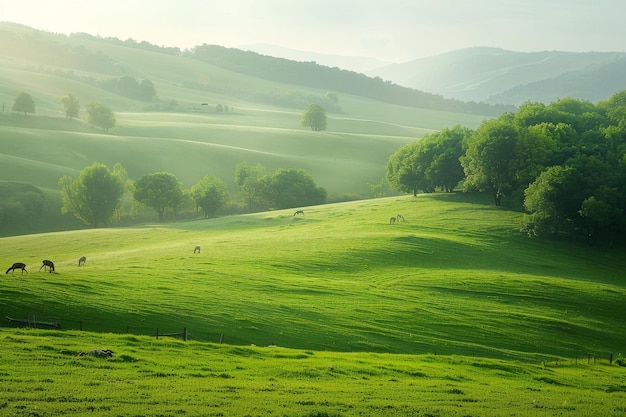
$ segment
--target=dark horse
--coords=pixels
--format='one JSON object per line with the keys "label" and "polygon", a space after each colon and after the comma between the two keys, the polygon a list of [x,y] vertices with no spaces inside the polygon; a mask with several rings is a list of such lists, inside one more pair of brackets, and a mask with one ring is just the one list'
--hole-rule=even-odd
{"label": "dark horse", "polygon": [[79,267],[84,265],[86,261],[86,257],[85,256],[81,256],[83,257],[79,258],[78,265]]}
{"label": "dark horse", "polygon": [[201,248],[199,247],[201,246],[196,246],[194,250],[194,254],[196,253],[200,253]]}
{"label": "dark horse", "polygon": [[304,217],[304,211],[302,210],[297,210],[294,214],[294,216],[299,215],[303,215]]}
{"label": "dark horse", "polygon": [[22,273],[25,272],[27,273],[26,266],[24,263],[15,263],[9,268],[8,268],[5,274],[8,274],[9,271],[13,271],[13,274],[16,269],[21,269]]}
{"label": "dark horse", "polygon": [[50,274],[51,273],[55,271],[55,267],[53,262],[49,260],[43,260],[42,263],[43,263],[39,270],[40,272],[43,267],[45,273],[46,267],[50,268],[49,269]]}

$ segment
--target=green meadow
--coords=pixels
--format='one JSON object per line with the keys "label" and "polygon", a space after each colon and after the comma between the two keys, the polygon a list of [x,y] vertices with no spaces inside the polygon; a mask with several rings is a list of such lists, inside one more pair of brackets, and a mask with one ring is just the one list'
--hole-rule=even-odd
{"label": "green meadow", "polygon": [[[235,200],[234,172],[237,164],[246,160],[250,165],[262,164],[271,173],[280,168],[305,169],[336,201],[344,194],[370,198],[370,184],[379,184],[384,177],[386,160],[401,146],[417,140],[428,133],[458,124],[475,128],[486,116],[465,114],[390,104],[348,94],[336,93],[341,112],[328,113],[328,131],[312,132],[299,124],[306,105],[332,91],[268,81],[224,69],[198,60],[89,39],[53,34],[0,22],[0,101],[4,106],[0,118],[0,180],[30,183],[59,198],[58,180],[65,175],[77,176],[80,171],[94,162],[105,163],[110,167],[119,162],[128,171],[131,181],[150,172],[167,171],[177,176],[187,189],[207,174],[222,178]],[[154,102],[143,102],[126,98],[98,87],[93,82],[112,79],[127,74],[139,80],[148,79],[154,84],[158,97]],[[85,106],[91,102],[104,103],[116,114],[117,126],[108,132],[89,126],[85,121]],[[36,113],[24,116],[10,111],[16,95],[21,91],[29,92],[36,103]],[[65,120],[60,98],[70,93],[77,97],[81,105],[79,120]],[[306,97],[308,101],[302,106],[279,107],[270,103],[273,96]],[[157,110],[171,101],[178,103],[175,110]],[[214,111],[217,104],[229,106],[229,111],[221,113]]]}
{"label": "green meadow", "polygon": [[[590,247],[577,242],[529,240],[519,232],[521,213],[493,207],[488,195],[452,193],[389,197],[304,207],[304,216],[294,216],[295,209],[226,216],[210,219],[145,223],[145,213],[134,226],[76,230],[82,225],[43,228],[60,231],[16,235],[0,234],[0,368],[0,416],[277,416],[300,417],[359,416],[625,416],[626,408],[625,368],[616,364],[626,352],[624,328],[626,252],[623,248]],[[371,184],[381,184],[388,158],[400,147],[435,131],[458,124],[475,129],[486,116],[405,107],[338,93],[340,112],[328,113],[328,131],[312,132],[299,125],[303,108],[271,106],[268,96],[323,97],[328,91],[266,81],[190,59],[88,39],[50,34],[0,23],[0,164],[0,181],[36,185],[56,204],[60,199],[58,180],[96,162],[123,165],[132,181],[150,172],[172,171],[187,189],[207,174],[222,178],[235,200],[234,176],[237,163],[261,164],[271,172],[279,168],[305,169],[335,202],[345,195],[369,197]],[[60,98],[72,92],[83,106],[93,101],[111,106],[118,125],[106,133],[80,119],[63,118]],[[159,103],[142,103],[100,89],[85,80],[110,78],[122,74],[154,82]],[[28,91],[36,102],[36,114],[26,116],[8,111],[18,91]],[[73,58],[102,58],[102,67],[72,67]],[[78,355],[95,348],[113,350],[111,359]],[[29,273],[2,273],[15,262],[25,262]],[[53,274],[40,268],[45,258],[57,265]],[[177,111],[157,110],[157,106],[176,101]],[[214,112],[216,103],[230,106],[227,113]],[[88,258],[84,266],[77,266],[80,256]],[[405,218],[390,224],[399,213]]]}
{"label": "green meadow", "polygon": [[[29,273],[3,275],[0,293],[0,316],[61,324],[61,329],[1,329],[0,415],[279,415],[294,416],[419,415],[450,416],[623,415],[626,411],[624,369],[608,362],[612,351],[616,360],[626,344],[622,325],[626,292],[623,280],[625,251],[527,239],[517,232],[520,214],[490,207],[483,196],[467,194],[438,194],[416,197],[398,197],[303,208],[306,215],[294,217],[292,211],[279,211],[142,227],[77,231],[0,238],[3,263],[26,262]],[[113,358],[76,357],[79,352],[97,348],[114,350]],[[56,273],[38,271],[42,258],[55,261]],[[389,217],[399,214],[407,220],[389,224]],[[86,265],[77,267],[79,256],[87,256]],[[184,328],[189,340],[180,340]],[[192,253],[198,244],[202,253]]]}

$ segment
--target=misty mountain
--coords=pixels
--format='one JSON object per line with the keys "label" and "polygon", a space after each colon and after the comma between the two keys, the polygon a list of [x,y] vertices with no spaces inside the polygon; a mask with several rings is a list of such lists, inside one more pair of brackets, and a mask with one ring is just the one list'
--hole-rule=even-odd
{"label": "misty mountain", "polygon": [[335,67],[360,73],[365,73],[391,64],[391,62],[383,61],[375,58],[362,56],[348,56],[318,53],[292,49],[276,45],[257,43],[258,44],[242,45],[237,48],[240,49],[250,51],[269,56],[303,62],[315,62],[318,64],[330,67]]}
{"label": "misty mountain", "polygon": [[514,52],[496,48],[479,47],[464,49],[399,64],[393,64],[371,71],[367,75],[376,76],[407,87],[464,101],[471,101],[519,105],[525,101],[535,101],[547,103],[561,97],[570,97],[589,100],[595,102],[609,98],[613,94],[626,88],[626,53],[598,52],[579,53],[554,51],[534,52]]}

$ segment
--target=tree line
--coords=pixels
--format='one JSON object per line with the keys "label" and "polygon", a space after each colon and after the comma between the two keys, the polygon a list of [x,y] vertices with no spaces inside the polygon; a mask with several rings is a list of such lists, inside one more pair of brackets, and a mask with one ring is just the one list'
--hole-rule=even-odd
{"label": "tree line", "polygon": [[[62,198],[62,213],[71,214],[85,224],[94,227],[107,226],[113,218],[121,216],[125,196],[130,196],[132,200],[131,214],[137,212],[140,207],[145,207],[153,210],[157,213],[159,222],[163,222],[166,211],[171,211],[175,216],[181,210],[191,206],[205,218],[214,217],[226,206],[229,198],[228,190],[222,179],[209,175],[205,176],[188,189],[184,189],[182,184],[174,174],[169,172],[156,172],[143,175],[135,181],[129,180],[126,170],[118,163],[111,169],[101,163],[95,163],[82,170],[78,177],[64,176],[59,181]],[[327,193],[323,188],[317,186],[312,176],[303,170],[282,168],[269,175],[262,165],[251,166],[245,161],[236,166],[235,182],[250,211],[254,209],[282,209],[326,203]]]}
{"label": "tree line", "polygon": [[431,192],[437,189],[447,191],[457,188],[467,191],[489,191],[496,206],[502,205],[525,211],[521,229],[531,237],[568,237],[593,243],[601,241],[611,245],[615,242],[625,243],[624,232],[626,228],[626,90],[594,105],[589,101],[566,98],[547,104],[527,102],[515,112],[504,113],[496,119],[485,120],[475,131],[458,126],[428,135],[419,141],[403,146],[389,158],[386,168],[386,178],[392,188],[401,192]]}
{"label": "tree line", "polygon": [[[86,107],[86,121],[92,125],[107,131],[116,126],[116,121],[115,114],[108,105],[96,102],[90,102]],[[11,110],[27,115],[36,113],[36,104],[31,94],[22,91],[17,93]],[[80,117],[79,116],[81,106],[78,98],[69,92],[67,95],[62,97],[60,101],[63,106],[65,116],[71,119]]]}

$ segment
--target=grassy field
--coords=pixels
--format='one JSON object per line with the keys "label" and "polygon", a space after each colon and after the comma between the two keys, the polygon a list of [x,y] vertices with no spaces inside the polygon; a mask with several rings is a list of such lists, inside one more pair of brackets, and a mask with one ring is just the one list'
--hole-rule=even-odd
{"label": "grassy field", "polygon": [[[492,359],[436,355],[397,355],[366,353],[343,353],[286,349],[278,347],[231,346],[123,335],[106,335],[83,332],[8,331],[0,329],[0,416],[201,416],[277,416],[300,417],[357,416],[463,416],[467,417],[512,416],[596,416],[617,417],[626,414],[626,386],[624,382],[624,369],[603,361],[546,363],[537,365]],[[114,351],[112,358],[78,357],[78,352],[105,347]]]}
{"label": "grassy field", "polygon": [[[74,37],[68,37],[0,23],[0,103],[4,106],[0,118],[0,180],[24,182],[40,187],[52,195],[59,195],[57,182],[64,175],[76,176],[81,170],[95,162],[102,162],[110,167],[119,162],[126,168],[132,180],[151,172],[166,171],[174,173],[187,189],[207,174],[221,178],[235,195],[234,176],[236,164],[245,161],[253,165],[260,163],[272,173],[279,168],[303,169],[312,175],[318,185],[326,189],[331,199],[348,194],[370,197],[370,184],[379,184],[384,177],[386,160],[401,146],[417,140],[425,134],[458,124],[474,129],[486,117],[393,105],[346,94],[337,94],[342,112],[328,114],[328,131],[314,133],[299,124],[305,107],[277,107],[268,103],[267,98],[277,94],[322,98],[328,91],[267,81],[226,70],[183,56],[176,56]],[[157,103],[132,100],[97,87],[96,82],[124,75],[152,80],[158,95]],[[84,122],[86,104],[95,101],[109,106],[117,116],[117,126],[108,132],[93,128]],[[37,114],[25,116],[9,111],[19,91],[28,92],[35,101]],[[77,97],[81,105],[80,120],[65,120],[60,99],[69,93]],[[108,65],[92,66],[89,70],[80,66],[74,50],[83,50],[82,56],[104,59]],[[156,112],[148,109],[174,100],[178,105],[178,111]],[[222,114],[214,112],[216,104],[228,105],[233,110]],[[188,88],[189,83],[207,88]]]}
{"label": "grassy field", "polygon": [[[434,194],[357,201],[304,208],[304,217],[287,210],[156,225],[32,234],[0,238],[0,266],[25,261],[29,273],[2,274],[0,287],[0,416],[112,415],[121,416],[445,416],[624,416],[626,412],[624,369],[608,362],[609,354],[626,353],[624,332],[626,251],[562,242],[529,240],[518,232],[521,214],[492,207],[489,198],[472,194]],[[395,106],[339,94],[342,113],[329,114],[329,131],[313,133],[299,126],[302,109],[277,108],[250,98],[290,92],[322,96],[325,92],[263,81],[186,59],[98,42],[60,37],[46,43],[51,34],[36,33],[27,49],[0,32],[0,100],[7,110],[0,115],[0,180],[33,184],[58,199],[58,178],[77,174],[92,162],[121,163],[133,179],[150,172],[170,171],[188,188],[207,174],[221,177],[232,190],[235,166],[242,161],[263,165],[271,172],[278,168],[304,168],[332,197],[347,193],[364,195],[383,178],[386,160],[401,146],[436,130],[459,124],[475,129],[485,117]],[[113,73],[81,71],[62,66],[66,51],[82,47],[111,59],[117,71],[153,81],[162,101],[177,100],[181,112],[146,112],[145,104],[118,96],[81,81],[81,77],[109,78]],[[91,101],[103,102],[115,111],[119,125],[106,134],[81,121],[62,118],[59,98],[71,92],[85,105]],[[33,94],[38,114],[25,117],[8,112],[18,90]],[[78,357],[79,352],[97,348],[113,349],[113,358]],[[5,317],[36,322],[38,329],[16,329]],[[200,102],[233,105],[233,112],[216,114]],[[221,87],[212,91],[183,88],[187,81]],[[56,262],[54,274],[39,269],[44,258]],[[184,332],[189,341],[153,335]],[[61,329],[42,329],[42,322],[59,322]],[[407,220],[388,224],[399,213]],[[76,265],[80,256],[88,257],[84,267]],[[73,70],[74,80],[59,73]]]}
{"label": "grassy field", "polygon": [[[1,238],[0,252],[7,267],[18,260],[28,264],[29,274],[5,274],[0,289],[0,316],[60,322],[62,330],[0,329],[0,415],[68,415],[375,416],[379,415],[460,416],[624,415],[626,407],[625,369],[608,363],[610,351],[618,358],[626,343],[621,325],[626,294],[623,278],[626,257],[622,251],[530,240],[516,233],[520,214],[492,208],[481,195],[449,194],[381,199],[304,208],[305,216],[294,217],[291,210],[125,229],[103,229]],[[79,352],[97,348],[114,350],[113,358],[76,357]],[[56,273],[37,271],[44,257],[56,262]],[[153,338],[156,333],[182,333],[186,327],[188,342],[168,337]],[[389,218],[400,212],[407,221],[389,225]],[[76,261],[84,254],[88,263],[79,268]],[[201,254],[192,253],[196,244],[202,246]]]}
{"label": "grassy field", "polygon": [[[624,252],[530,240],[516,233],[520,215],[466,199],[471,196],[451,194],[417,197],[400,197],[305,208],[305,216],[294,217],[289,210],[128,229],[103,229],[0,238],[0,252],[7,268],[14,262],[26,262],[31,273],[4,276],[0,298],[0,317],[57,317],[65,329],[83,329],[101,332],[126,332],[128,326],[138,328],[137,332],[151,334],[158,328],[169,333],[187,327],[192,339],[216,343],[223,334],[227,343],[283,346],[302,349],[481,356],[539,361],[554,357],[575,358],[590,352],[605,356],[626,346],[626,337],[620,327],[626,293],[623,282]],[[43,258],[55,261],[58,272],[51,274],[37,271]],[[389,217],[401,212],[407,221],[389,225]],[[84,255],[88,259],[86,268],[77,268],[77,259]],[[196,245],[202,246],[202,254],[192,253]]]}

